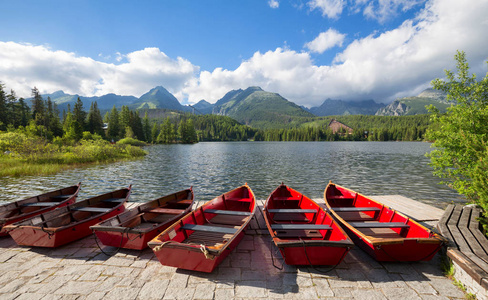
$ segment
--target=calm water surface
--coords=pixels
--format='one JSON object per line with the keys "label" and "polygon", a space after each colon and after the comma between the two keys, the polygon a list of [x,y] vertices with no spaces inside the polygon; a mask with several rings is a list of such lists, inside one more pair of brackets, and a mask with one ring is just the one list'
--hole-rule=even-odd
{"label": "calm water surface", "polygon": [[452,201],[462,201],[457,194],[445,186],[438,184],[439,179],[433,176],[425,154],[430,151],[430,144],[417,142],[216,142],[191,145],[158,145],[145,148],[150,153],[144,159],[133,161],[85,167],[67,171],[52,176],[33,176],[18,178],[5,177],[0,179],[0,201],[11,201],[77,183],[82,181],[82,190],[79,200],[133,184],[131,200],[143,202],[170,193],[193,186],[196,200],[209,200],[218,195],[247,182],[253,190],[258,199],[266,199],[268,194],[282,182],[312,198],[322,198],[324,189],[329,180],[367,195],[382,195],[397,194],[443,207]]}

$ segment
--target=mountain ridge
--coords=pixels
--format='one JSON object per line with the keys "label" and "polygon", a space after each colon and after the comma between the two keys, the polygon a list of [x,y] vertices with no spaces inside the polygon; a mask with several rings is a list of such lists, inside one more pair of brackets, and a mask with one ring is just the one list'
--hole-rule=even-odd
{"label": "mountain ridge", "polygon": [[105,111],[110,110],[114,105],[118,108],[124,105],[136,110],[168,110],[206,114],[212,114],[228,116],[244,124],[264,128],[272,128],[280,126],[290,126],[304,118],[312,118],[316,116],[345,115],[373,115],[396,116],[419,114],[427,113],[425,105],[433,104],[442,111],[450,105],[442,92],[431,89],[426,89],[416,96],[400,98],[387,105],[377,103],[373,100],[360,101],[358,102],[326,99],[320,106],[309,109],[303,106],[299,106],[276,93],[268,92],[257,86],[251,86],[245,89],[231,90],[213,104],[203,99],[193,105],[183,106],[175,96],[162,86],[156,86],[140,97],[116,95],[112,93],[101,96],[87,97],[67,94],[60,90],[53,93],[43,95],[44,99],[50,97],[52,101],[56,103],[60,111],[67,110],[68,104],[73,107],[78,97],[83,101],[86,110],[93,101],[97,101],[100,110]]}

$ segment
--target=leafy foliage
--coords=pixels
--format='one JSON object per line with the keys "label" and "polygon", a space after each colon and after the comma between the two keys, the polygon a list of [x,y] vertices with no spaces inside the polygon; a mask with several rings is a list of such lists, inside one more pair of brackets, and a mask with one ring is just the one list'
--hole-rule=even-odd
{"label": "leafy foliage", "polygon": [[60,143],[55,139],[54,143],[50,143],[44,138],[37,136],[30,136],[25,132],[21,130],[9,132],[0,132],[0,176],[9,175],[47,174],[54,173],[64,168],[81,163],[90,163],[109,162],[118,160],[145,156],[146,152],[138,147],[134,147],[135,142],[125,143],[111,144],[97,135],[83,134],[87,138],[94,138],[92,139],[83,139],[78,143],[71,146]]}
{"label": "leafy foliage", "polygon": [[432,82],[433,88],[447,92],[447,99],[453,103],[444,114],[434,107],[428,107],[431,113],[432,127],[428,132],[427,137],[431,140],[435,140],[432,146],[436,148],[429,154],[435,175],[445,179],[446,183],[461,194],[465,195],[467,199],[482,206],[486,214],[488,214],[488,73],[481,81],[477,81],[475,74],[470,75],[467,60],[464,52],[459,52],[454,56],[457,63],[457,75],[450,71],[446,71],[447,81],[437,79]]}

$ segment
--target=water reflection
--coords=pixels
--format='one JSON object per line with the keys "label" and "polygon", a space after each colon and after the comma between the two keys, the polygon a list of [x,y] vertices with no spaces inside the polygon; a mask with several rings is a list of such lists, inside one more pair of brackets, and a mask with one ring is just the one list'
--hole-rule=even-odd
{"label": "water reflection", "polygon": [[160,145],[148,147],[149,155],[141,160],[86,167],[67,171],[51,176],[33,176],[18,178],[0,178],[0,201],[16,200],[31,195],[74,184],[82,180],[80,199],[133,184],[132,201],[146,201],[193,185],[197,200],[208,200],[246,182],[249,184],[259,199],[264,199],[279,183],[284,182],[299,191],[313,198],[321,198],[325,187],[329,180],[367,195],[377,195],[398,194],[418,200],[433,202],[442,207],[453,201],[460,201],[456,193],[443,185],[438,185],[439,179],[432,176],[432,171],[424,154],[430,150],[430,144],[414,142],[227,142],[223,143],[201,143],[194,145]]}

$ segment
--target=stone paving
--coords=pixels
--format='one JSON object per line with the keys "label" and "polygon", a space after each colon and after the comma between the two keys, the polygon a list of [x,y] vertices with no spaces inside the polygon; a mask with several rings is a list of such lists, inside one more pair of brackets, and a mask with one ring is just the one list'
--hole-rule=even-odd
{"label": "stone paving", "polygon": [[[281,267],[281,257],[276,251],[266,231],[250,229],[239,245],[212,274],[201,273],[162,266],[157,260],[150,249],[141,251],[123,250],[112,256],[107,256],[99,250],[92,236],[56,249],[20,247],[9,237],[0,239],[0,299],[165,299],[318,299],[337,298],[360,299],[460,299],[465,295],[450,280],[443,276],[439,266],[439,254],[430,262],[408,263],[378,263],[358,248],[353,249],[339,266],[332,270],[328,268],[293,267],[285,265],[281,271],[272,266],[272,251],[275,263]],[[104,247],[103,251],[117,251],[112,247]]]}

